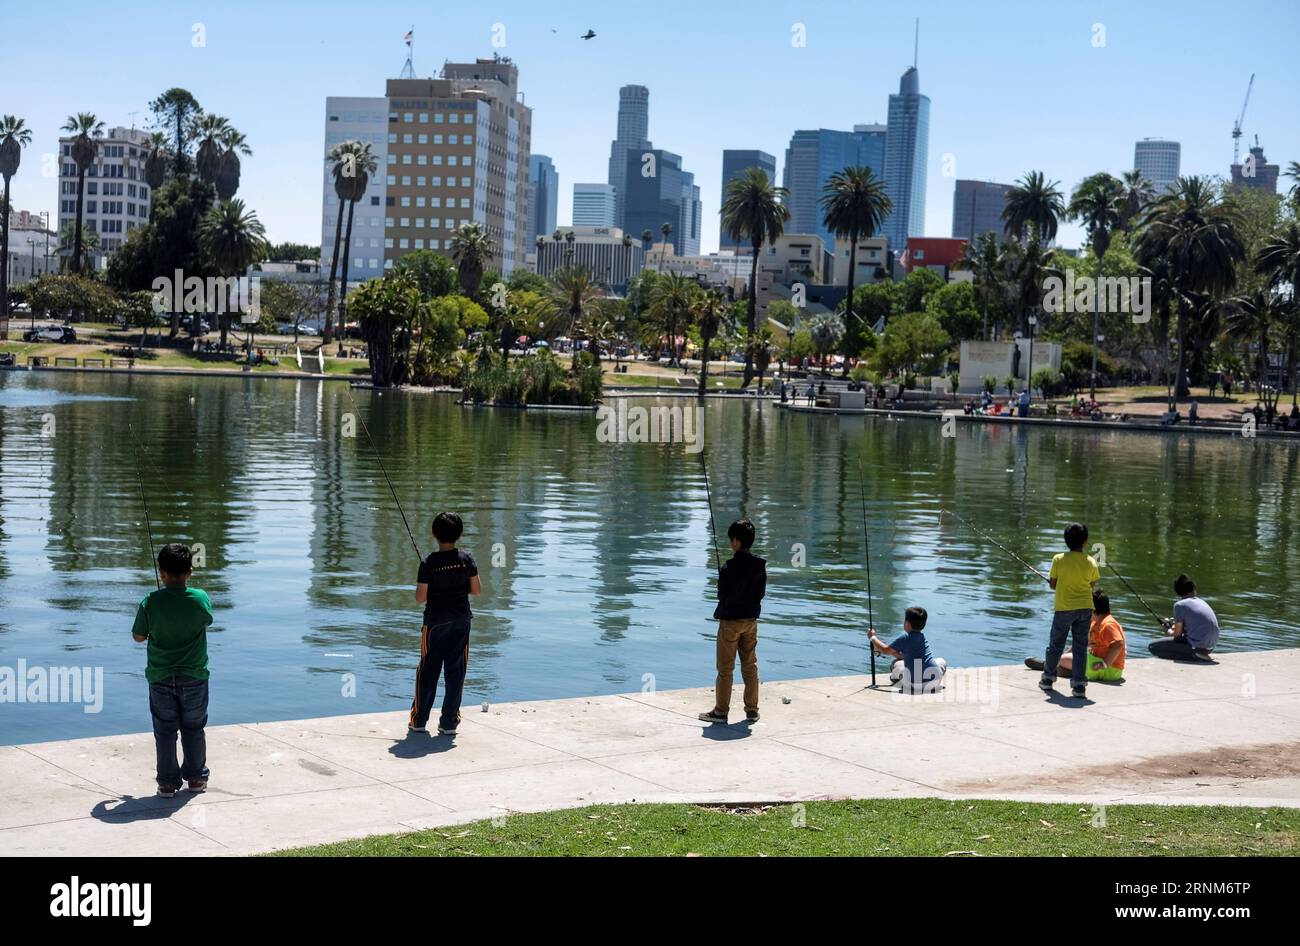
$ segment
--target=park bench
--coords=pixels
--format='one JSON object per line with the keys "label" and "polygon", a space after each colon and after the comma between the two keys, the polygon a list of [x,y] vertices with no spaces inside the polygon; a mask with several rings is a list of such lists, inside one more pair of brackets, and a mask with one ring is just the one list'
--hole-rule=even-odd
{"label": "park bench", "polygon": [[56,366],[66,366],[77,367],[77,361],[76,357],[56,356],[54,362]]}
{"label": "park bench", "polygon": [[105,365],[105,359],[100,358],[87,357],[83,359],[83,366],[88,368],[91,367],[96,367],[103,368]]}
{"label": "park bench", "polygon": [[111,357],[111,367],[124,367],[133,368],[135,359],[131,358]]}

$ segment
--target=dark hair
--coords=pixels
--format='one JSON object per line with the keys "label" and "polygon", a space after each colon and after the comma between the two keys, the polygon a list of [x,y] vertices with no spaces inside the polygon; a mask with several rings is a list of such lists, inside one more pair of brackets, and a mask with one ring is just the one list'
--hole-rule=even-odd
{"label": "dark hair", "polygon": [[742,548],[749,549],[755,541],[755,527],[749,519],[739,519],[730,525],[727,532],[728,539],[734,539],[740,542]]}
{"label": "dark hair", "polygon": [[926,625],[928,619],[928,615],[925,608],[918,606],[911,606],[906,609],[905,614],[905,621],[910,624],[912,629],[918,631],[923,630]]}
{"label": "dark hair", "polygon": [[1088,530],[1085,524],[1075,522],[1069,525],[1064,532],[1064,538],[1068,548],[1072,551],[1081,551],[1088,538]]}
{"label": "dark hair", "polygon": [[1108,595],[1102,590],[1098,588],[1093,591],[1092,599],[1093,601],[1093,612],[1104,615],[1111,613],[1111,608]]}
{"label": "dark hair", "polygon": [[180,543],[171,543],[162,547],[158,554],[157,561],[160,571],[177,576],[189,575],[192,571],[192,553],[189,547]]}
{"label": "dark hair", "polygon": [[1196,585],[1193,579],[1184,573],[1178,575],[1174,582],[1174,589],[1177,594],[1181,596],[1187,596],[1195,594],[1196,590]]}
{"label": "dark hair", "polygon": [[461,536],[463,532],[463,523],[461,517],[454,513],[442,512],[435,517],[432,524],[432,533],[438,542],[448,544],[456,542]]}

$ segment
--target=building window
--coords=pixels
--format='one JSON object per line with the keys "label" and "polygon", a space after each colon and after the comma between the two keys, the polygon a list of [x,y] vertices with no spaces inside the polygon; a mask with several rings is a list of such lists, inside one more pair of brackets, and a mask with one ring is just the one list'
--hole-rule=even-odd
{"label": "building window", "polygon": [[413,120],[413,114],[409,112],[403,114],[403,121],[410,124]]}

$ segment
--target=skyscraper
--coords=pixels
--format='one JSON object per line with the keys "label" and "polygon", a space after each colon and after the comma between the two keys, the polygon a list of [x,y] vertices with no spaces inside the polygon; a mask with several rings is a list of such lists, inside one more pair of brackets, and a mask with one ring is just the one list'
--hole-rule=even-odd
{"label": "skyscraper", "polygon": [[892,203],[892,211],[884,222],[883,231],[890,248],[902,250],[909,235],[924,235],[930,99],[919,92],[919,73],[915,65],[902,74],[898,93],[889,97],[888,112],[888,130],[884,168],[886,192]]}
{"label": "skyscraper", "polygon": [[549,235],[554,231],[557,222],[558,176],[550,156],[534,154],[529,157],[528,212],[525,247],[532,247],[538,235]]}
{"label": "skyscraper", "polygon": [[615,225],[624,226],[625,195],[627,186],[628,153],[640,154],[651,149],[652,145],[648,138],[648,88],[640,85],[626,85],[619,90],[619,102],[616,138],[612,141],[609,163],[608,183],[615,188]]}
{"label": "skyscraper", "polygon": [[1006,195],[1013,185],[971,180],[958,179],[954,188],[952,237],[965,240],[971,243],[982,233],[992,233],[1000,241],[1005,233],[1002,213],[1006,205]]}
{"label": "skyscraper", "polygon": [[[723,150],[721,199],[725,202],[728,183],[750,167],[756,167],[765,172],[775,186],[776,180],[776,160],[774,156],[760,150]],[[751,245],[747,243],[738,247],[724,227],[720,234],[720,249],[741,252],[751,249]]]}
{"label": "skyscraper", "polygon": [[625,225],[621,228],[634,239],[639,239],[644,230],[651,231],[655,241],[663,240],[661,228],[665,222],[673,227],[667,238],[678,255],[698,255],[702,212],[699,187],[695,185],[693,174],[682,169],[680,156],[660,149],[645,152],[653,157],[653,174],[644,173],[651,165],[645,162],[641,152],[630,152],[626,157],[624,215]]}
{"label": "skyscraper", "polygon": [[615,206],[615,188],[611,185],[603,183],[574,183],[573,188],[573,227],[614,228]]}
{"label": "skyscraper", "polygon": [[832,175],[850,166],[869,166],[877,178],[882,177],[886,158],[886,126],[878,124],[855,125],[852,132],[823,129],[795,131],[786,152],[783,185],[789,192],[786,202],[791,217],[784,228],[788,233],[820,234],[826,246],[834,246],[834,237],[824,225],[820,201],[824,187]]}
{"label": "skyscraper", "polygon": [[1180,155],[1181,147],[1179,142],[1155,138],[1146,138],[1135,143],[1134,168],[1153,184],[1157,197],[1174,186],[1180,171]]}
{"label": "skyscraper", "polygon": [[1233,184],[1262,190],[1276,195],[1280,169],[1278,164],[1269,164],[1256,136],[1256,145],[1249,149],[1248,156],[1243,164],[1235,164],[1230,167]]}

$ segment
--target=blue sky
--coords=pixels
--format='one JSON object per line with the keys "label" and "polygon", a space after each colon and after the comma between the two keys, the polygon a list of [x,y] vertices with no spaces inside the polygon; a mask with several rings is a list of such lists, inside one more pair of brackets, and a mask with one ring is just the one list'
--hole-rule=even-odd
{"label": "blue sky", "polygon": [[[1251,73],[1258,73],[1244,127],[1250,142],[1257,133],[1271,163],[1300,160],[1300,5],[1291,0],[1260,0],[1245,7],[1219,2],[931,2],[923,3],[807,2],[695,3],[494,2],[451,5],[226,0],[111,5],[75,0],[43,5],[3,0],[0,111],[24,116],[35,134],[13,186],[16,208],[54,211],[57,181],[42,175],[42,155],[55,151],[60,124],[72,111],[93,111],[110,125],[149,122],[148,100],[176,84],[244,131],[255,154],[245,162],[241,196],[257,211],[273,239],[318,243],[325,96],[379,94],[404,61],[403,33],[414,26],[416,72],[432,75],[446,58],[463,61],[497,51],[515,58],[534,119],[533,151],[551,155],[561,175],[560,223],[568,222],[574,181],[604,181],[620,85],[636,82],[650,87],[650,134],[655,145],[681,154],[703,190],[705,252],[716,247],[722,149],[760,148],[778,156],[778,177],[791,131],[886,120],[887,97],[912,59],[913,17],[921,16],[920,69],[922,91],[932,98],[926,235],[948,236],[955,177],[1011,181],[1030,169],[1041,169],[1068,190],[1089,172],[1130,168],[1135,139],[1148,136],[1181,140],[1183,173],[1227,174],[1232,152],[1231,131]],[[791,44],[795,23],[805,26],[806,47]],[[206,45],[194,46],[194,24],[203,24]],[[495,24],[504,25],[504,47],[493,47]],[[1080,238],[1073,226],[1061,235],[1067,245]],[[577,38],[590,27],[599,35],[588,43]],[[956,173],[945,177],[945,155]]]}

